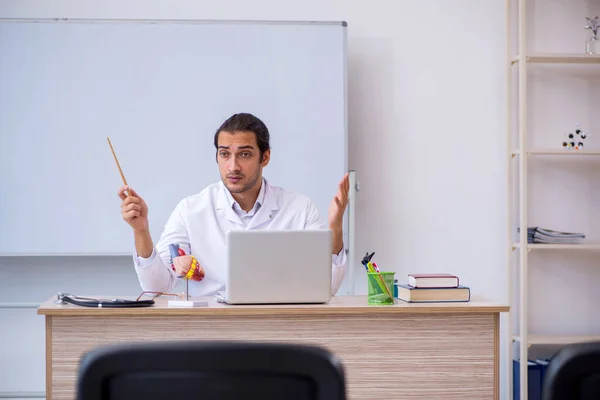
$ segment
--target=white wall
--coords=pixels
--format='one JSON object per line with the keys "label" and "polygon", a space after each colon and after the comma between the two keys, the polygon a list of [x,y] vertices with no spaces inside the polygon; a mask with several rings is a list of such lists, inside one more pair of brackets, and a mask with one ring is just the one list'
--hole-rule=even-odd
{"label": "white wall", "polygon": [[[63,1],[5,0],[0,6],[0,17],[144,18],[332,20],[348,21],[349,77],[349,165],[356,170],[361,187],[357,201],[356,252],[375,251],[378,264],[385,269],[396,271],[400,281],[405,281],[406,274],[416,272],[449,271],[459,275],[463,283],[471,287],[474,295],[504,302],[508,300],[506,285],[507,240],[506,229],[505,51],[504,1],[458,0],[366,1],[352,0],[307,0],[294,2],[270,0],[206,1]],[[1,289],[15,295],[22,301],[43,301],[58,290],[78,293],[135,294],[139,290],[128,258],[71,259],[0,259]],[[35,347],[6,330],[0,330],[0,391],[44,390],[41,317],[31,316],[22,322],[4,312],[1,323],[23,331],[35,343]],[[27,378],[23,364],[11,365],[22,356],[37,366]],[[367,284],[357,265],[357,293],[364,293]],[[502,361],[502,399],[507,385],[504,357]],[[0,292],[0,301],[15,300],[8,294]]]}

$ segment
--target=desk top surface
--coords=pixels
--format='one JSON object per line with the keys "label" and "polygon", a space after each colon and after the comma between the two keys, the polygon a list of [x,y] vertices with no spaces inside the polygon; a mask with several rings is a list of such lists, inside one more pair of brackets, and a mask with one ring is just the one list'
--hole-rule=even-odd
{"label": "desk top surface", "polygon": [[[38,309],[38,314],[53,316],[125,316],[188,315],[192,316],[261,315],[334,315],[366,314],[371,315],[406,314],[447,314],[451,313],[468,314],[478,314],[508,312],[510,307],[503,304],[472,298],[470,302],[452,303],[407,303],[397,299],[394,305],[368,305],[366,296],[335,296],[327,304],[236,305],[230,305],[216,302],[213,297],[195,298],[191,300],[208,302],[208,306],[192,308],[178,307],[168,307],[169,298],[156,297],[154,306],[138,308],[107,308],[85,307],[68,304],[55,304],[56,297],[54,296],[42,304]],[[136,299],[123,295],[123,299]]]}

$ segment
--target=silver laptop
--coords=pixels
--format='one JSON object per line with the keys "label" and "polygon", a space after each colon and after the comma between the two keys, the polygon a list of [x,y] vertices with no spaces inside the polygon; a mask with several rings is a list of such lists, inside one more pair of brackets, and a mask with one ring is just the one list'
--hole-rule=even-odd
{"label": "silver laptop", "polygon": [[332,234],[330,230],[234,230],[227,233],[227,274],[224,301],[230,304],[279,304],[302,303],[327,303],[331,298],[332,270]]}

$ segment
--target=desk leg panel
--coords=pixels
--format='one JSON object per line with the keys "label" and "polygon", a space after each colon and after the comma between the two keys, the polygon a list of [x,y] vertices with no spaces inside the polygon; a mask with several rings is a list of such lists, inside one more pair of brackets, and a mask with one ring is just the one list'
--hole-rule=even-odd
{"label": "desk leg panel", "polygon": [[496,391],[495,367],[497,346],[495,342],[495,314],[426,314],[383,316],[358,315],[270,316],[153,316],[127,317],[109,316],[87,317],[52,317],[52,399],[73,399],[79,359],[83,353],[97,346],[114,343],[127,343],[172,340],[243,340],[272,342],[276,341],[320,345],[329,349],[340,357],[345,368],[349,398],[354,400],[382,398],[395,399],[493,399]]}
{"label": "desk leg panel", "polygon": [[46,388],[46,400],[52,400],[52,336],[52,316],[45,316],[45,323],[46,335],[45,339],[46,353],[45,363],[46,367],[46,378],[45,382]]}

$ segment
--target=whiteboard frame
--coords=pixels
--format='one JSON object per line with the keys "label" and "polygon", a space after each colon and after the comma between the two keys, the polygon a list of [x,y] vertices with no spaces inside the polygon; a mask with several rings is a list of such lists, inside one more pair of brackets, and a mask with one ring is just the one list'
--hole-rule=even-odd
{"label": "whiteboard frame", "polygon": [[[65,17],[31,18],[14,18],[0,17],[0,22],[20,22],[29,23],[33,22],[40,23],[109,23],[142,24],[189,24],[193,25],[212,24],[253,24],[284,25],[329,25],[347,27],[347,21],[323,21],[293,20],[236,20],[196,19],[141,19],[97,18],[69,18]],[[347,54],[345,47],[344,53]]]}

